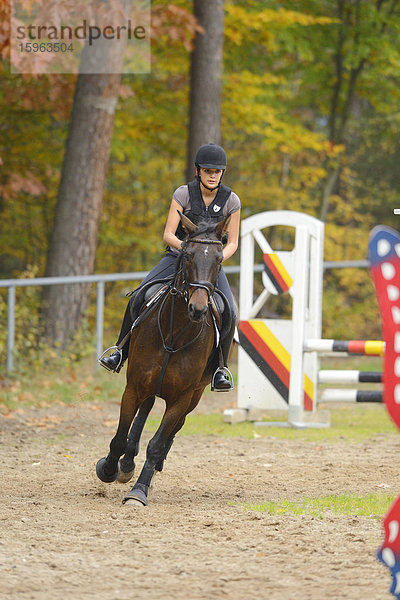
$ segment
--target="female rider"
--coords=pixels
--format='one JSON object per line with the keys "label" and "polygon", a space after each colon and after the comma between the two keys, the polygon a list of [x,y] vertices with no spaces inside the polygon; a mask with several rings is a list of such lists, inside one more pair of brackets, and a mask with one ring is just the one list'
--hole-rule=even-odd
{"label": "female rider", "polygon": [[[223,250],[223,260],[230,258],[236,250],[238,245],[240,218],[240,198],[221,182],[227,163],[225,151],[218,145],[210,143],[200,147],[196,154],[195,162],[196,170],[196,179],[188,184],[181,186],[174,192],[163,236],[164,242],[168,245],[166,253],[159,263],[152,269],[132,296],[126,310],[117,344],[117,347],[130,331],[133,323],[142,308],[135,303],[136,293],[149,281],[173,276],[176,271],[176,263],[185,233],[181,224],[178,211],[183,212],[195,225],[206,218],[216,223],[231,215],[227,233],[227,242]],[[225,367],[234,333],[236,312],[234,300],[225,273],[221,267],[215,288],[223,293],[228,301],[232,316],[230,330],[221,342],[221,346]],[[118,373],[129,355],[129,338],[120,350],[107,357],[102,357],[98,360],[102,366],[111,371]],[[213,377],[213,388],[217,391],[228,391],[233,388],[232,381],[224,369],[218,368]]]}

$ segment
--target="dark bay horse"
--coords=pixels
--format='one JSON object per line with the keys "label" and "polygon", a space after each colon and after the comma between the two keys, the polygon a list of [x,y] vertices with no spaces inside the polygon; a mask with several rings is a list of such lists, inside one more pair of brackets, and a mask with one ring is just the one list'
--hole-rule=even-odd
{"label": "dark bay horse", "polygon": [[[228,228],[230,217],[214,226],[208,223],[196,225],[180,213],[182,224],[187,234],[178,262],[175,280],[155,309],[132,333],[129,350],[126,386],[121,400],[120,417],[116,434],[111,441],[109,454],[97,462],[96,471],[99,478],[108,483],[115,481],[128,482],[134,474],[134,457],[138,454],[140,436],[156,395],[165,400],[165,411],[158,430],[148,444],[145,463],[138,479],[123,501],[134,500],[144,505],[148,505],[148,491],[155,471],[161,471],[167,454],[171,447],[175,434],[182,428],[186,417],[197,405],[206,386],[210,383],[215,363],[215,332],[210,309],[210,297],[214,290],[222,261],[222,239]],[[128,433],[134,418],[134,422],[127,440]]]}

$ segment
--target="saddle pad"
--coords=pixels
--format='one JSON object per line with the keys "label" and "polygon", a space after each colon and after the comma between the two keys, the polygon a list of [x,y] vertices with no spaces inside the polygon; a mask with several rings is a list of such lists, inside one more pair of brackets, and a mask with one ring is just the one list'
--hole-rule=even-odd
{"label": "saddle pad", "polygon": [[223,299],[218,293],[214,293],[212,296],[212,299],[214,302],[219,314],[222,315],[225,309],[225,304]]}
{"label": "saddle pad", "polygon": [[211,306],[215,321],[218,327],[221,338],[223,340],[230,329],[232,316],[229,304],[226,298],[220,291],[216,291],[211,297]]}
{"label": "saddle pad", "polygon": [[144,295],[144,303],[147,303],[152,297],[154,295],[163,287],[165,286],[165,283],[155,283],[147,288]]}

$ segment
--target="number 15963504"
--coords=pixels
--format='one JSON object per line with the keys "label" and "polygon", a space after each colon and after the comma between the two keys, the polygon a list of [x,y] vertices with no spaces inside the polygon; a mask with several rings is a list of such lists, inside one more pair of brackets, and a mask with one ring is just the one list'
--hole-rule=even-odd
{"label": "number 15963504", "polygon": [[74,50],[72,42],[69,44],[61,42],[26,42],[24,43],[20,43],[19,46],[21,52],[55,52],[53,53],[62,52],[73,52]]}

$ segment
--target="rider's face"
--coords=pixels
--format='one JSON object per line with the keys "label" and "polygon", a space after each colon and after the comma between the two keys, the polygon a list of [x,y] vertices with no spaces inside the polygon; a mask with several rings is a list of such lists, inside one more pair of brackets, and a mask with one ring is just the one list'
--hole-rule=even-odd
{"label": "rider's face", "polygon": [[223,171],[220,169],[200,168],[199,172],[201,181],[206,186],[209,188],[217,187],[219,183],[222,176]]}

